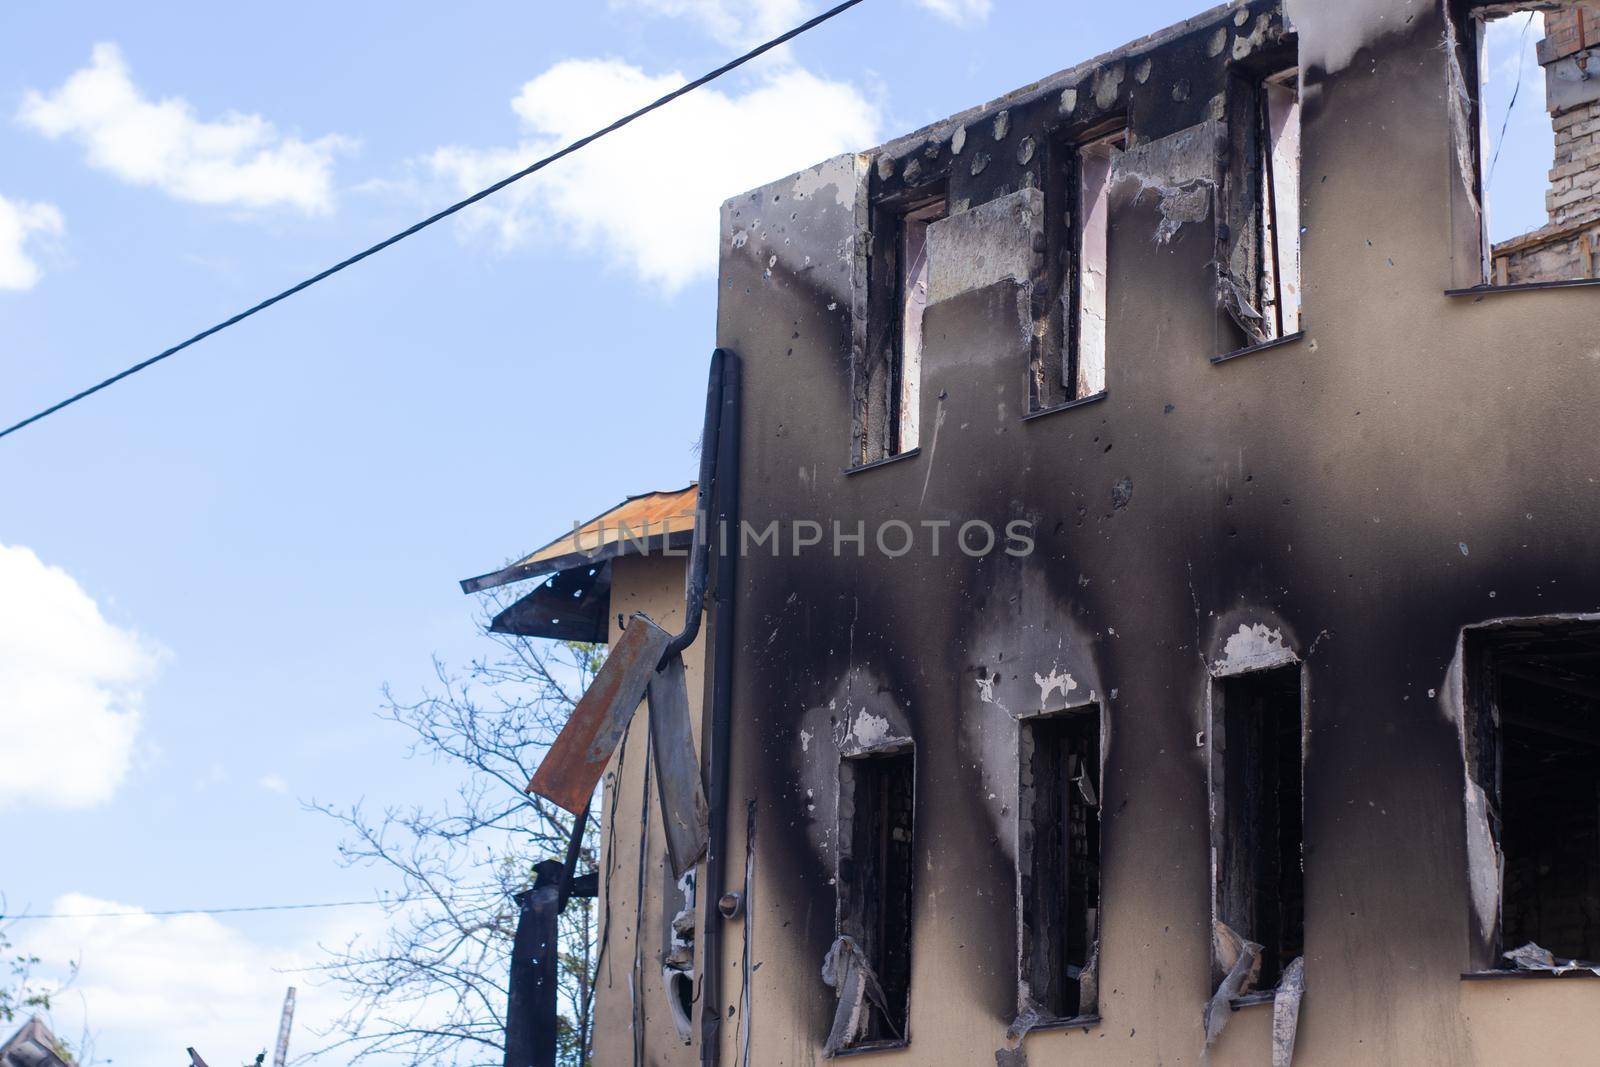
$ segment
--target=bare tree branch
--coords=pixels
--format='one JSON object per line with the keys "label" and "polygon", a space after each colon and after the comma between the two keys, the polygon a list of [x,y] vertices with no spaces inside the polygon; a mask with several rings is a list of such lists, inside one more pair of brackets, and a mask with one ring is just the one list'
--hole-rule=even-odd
{"label": "bare tree branch", "polygon": [[[510,951],[519,913],[511,895],[531,885],[535,862],[564,854],[573,823],[572,815],[522,790],[603,659],[603,646],[532,640],[488,631],[487,622],[510,599],[504,596],[486,606],[483,631],[495,650],[459,672],[434,659],[435,686],[406,701],[385,687],[379,715],[412,735],[408,755],[457,767],[463,776],[453,794],[433,806],[393,807],[370,813],[362,801],[341,805],[311,801],[307,806],[342,825],[340,861],[394,875],[400,887],[386,905],[387,929],[379,940],[324,947],[328,957],[313,970],[346,992],[350,1005],[315,1054],[338,1050],[353,1063],[382,1055],[412,1066],[485,1067],[502,1063]],[[596,927],[593,902],[574,897],[560,919],[561,1065],[584,1067],[590,1062]],[[598,865],[598,835],[591,835],[579,859],[586,869]]]}

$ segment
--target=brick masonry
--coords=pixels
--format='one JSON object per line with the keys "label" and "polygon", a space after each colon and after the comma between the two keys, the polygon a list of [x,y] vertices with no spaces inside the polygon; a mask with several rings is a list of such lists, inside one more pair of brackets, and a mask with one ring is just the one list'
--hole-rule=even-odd
{"label": "brick masonry", "polygon": [[1538,231],[1495,246],[1491,280],[1499,284],[1596,277],[1600,262],[1600,4],[1585,2],[1546,15],[1546,33],[1539,45],[1539,59],[1546,69],[1555,140],[1555,153],[1546,200],[1549,223]]}

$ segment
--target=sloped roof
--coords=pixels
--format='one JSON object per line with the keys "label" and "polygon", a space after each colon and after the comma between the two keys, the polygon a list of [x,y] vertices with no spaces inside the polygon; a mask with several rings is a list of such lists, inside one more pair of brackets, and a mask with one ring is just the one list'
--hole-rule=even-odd
{"label": "sloped roof", "polygon": [[681,489],[650,492],[632,496],[571,531],[560,536],[500,570],[460,581],[463,592],[471,593],[495,588],[517,581],[594,564],[625,555],[688,543],[692,538],[696,515],[697,483],[692,483]]}
{"label": "sloped roof", "polygon": [[75,1063],[58,1055],[56,1051],[60,1046],[55,1036],[39,1016],[34,1016],[0,1046],[0,1067],[76,1067]]}

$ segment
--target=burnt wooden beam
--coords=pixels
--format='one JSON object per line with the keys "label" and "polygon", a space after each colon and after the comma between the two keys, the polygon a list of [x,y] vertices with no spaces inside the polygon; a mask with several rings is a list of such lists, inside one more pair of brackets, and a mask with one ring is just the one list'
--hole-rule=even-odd
{"label": "burnt wooden beam", "polygon": [[520,910],[511,959],[505,1042],[504,1067],[556,1067],[558,1019],[557,1008],[559,941],[558,921],[566,866],[559,860],[546,860],[535,866],[536,878],[534,887],[514,896]]}

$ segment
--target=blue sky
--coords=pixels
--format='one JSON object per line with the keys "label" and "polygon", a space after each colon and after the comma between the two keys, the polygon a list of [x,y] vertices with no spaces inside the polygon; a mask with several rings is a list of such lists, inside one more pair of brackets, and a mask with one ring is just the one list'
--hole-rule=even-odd
{"label": "blue sky", "polygon": [[[473,603],[454,586],[633,492],[682,485],[691,475],[705,363],[713,340],[716,202],[764,180],[937,119],[1195,13],[1199,4],[871,0],[778,56],[552,170],[548,180],[487,203],[0,445],[0,734],[27,769],[0,790],[8,910],[149,909],[351,899],[383,888],[372,873],[337,866],[335,831],[300,800],[432,803],[455,783],[449,770],[405,759],[404,737],[373,717],[383,682],[410,694],[429,681],[432,653],[457,662],[477,652]],[[823,6],[803,0],[625,0],[588,4],[278,4],[269,13],[230,5],[12,2],[0,9],[0,414],[7,423],[280,289],[675,84]],[[300,984],[303,1019],[331,1016],[331,995],[277,970],[314,959],[314,943],[373,923],[371,911],[18,925],[9,935],[54,961],[80,956],[85,971],[60,1017],[70,1037],[86,1007],[100,1053],[122,1063],[164,1062],[193,1042],[215,1063],[247,1059],[271,1038],[284,985]],[[1550,161],[1533,60],[1496,186],[1537,188]]]}

